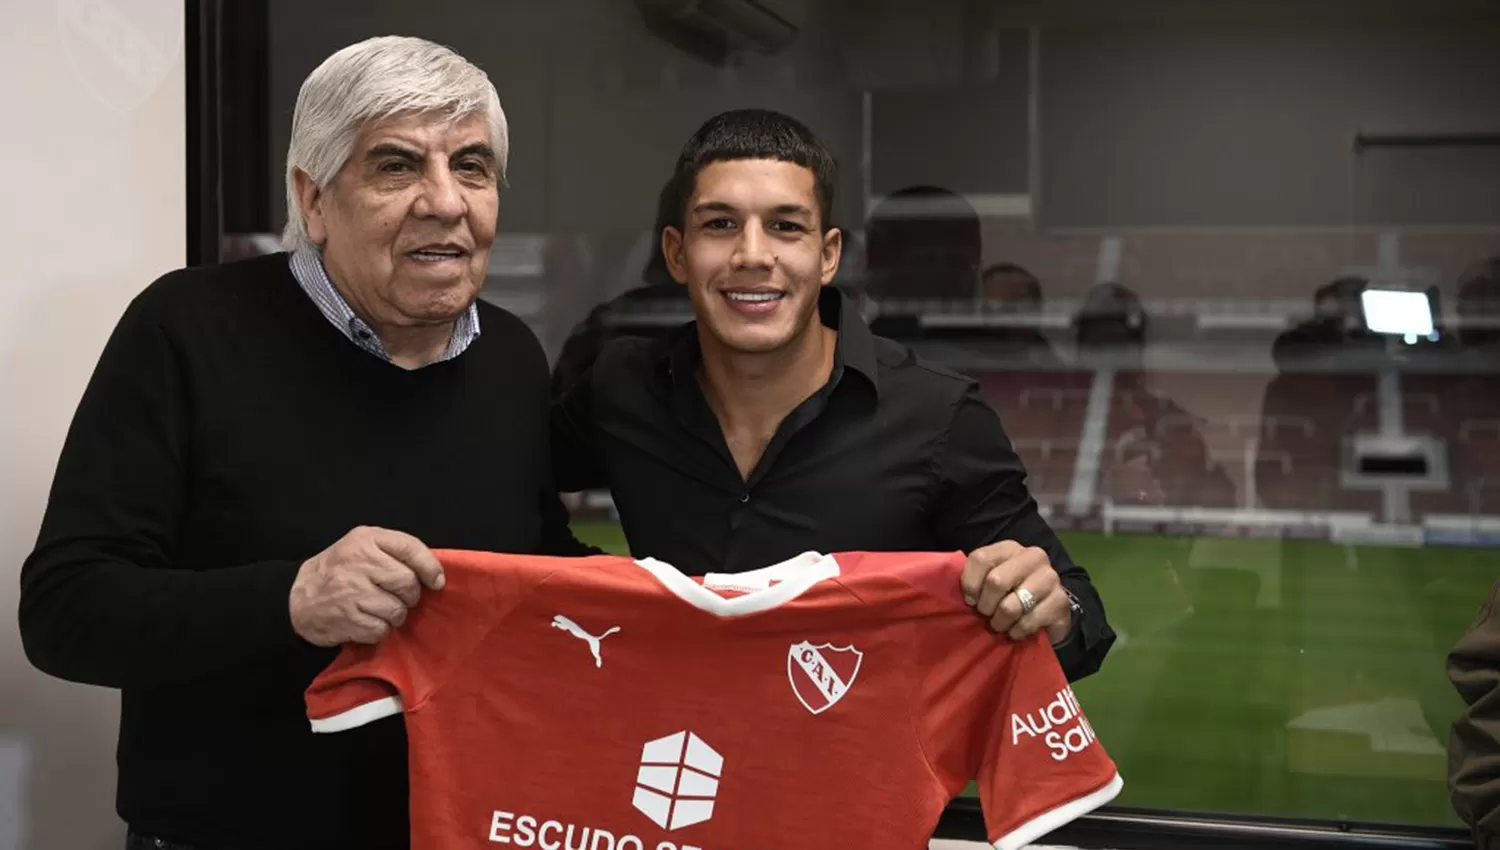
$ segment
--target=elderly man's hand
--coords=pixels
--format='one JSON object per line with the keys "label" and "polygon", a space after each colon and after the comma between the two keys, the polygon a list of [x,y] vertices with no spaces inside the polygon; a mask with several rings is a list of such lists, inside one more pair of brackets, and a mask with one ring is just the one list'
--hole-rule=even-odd
{"label": "elderly man's hand", "polygon": [[[970,553],[961,580],[965,600],[990,621],[996,632],[1005,632],[1014,640],[1024,639],[1044,628],[1054,645],[1066,638],[1072,624],[1070,600],[1046,552],[1037,547],[1024,547],[1015,541],[1005,540],[977,549]],[[1032,604],[1029,613],[1024,612],[1022,598],[1029,594]]]}
{"label": "elderly man's hand", "polygon": [[445,582],[441,563],[423,543],[410,535],[385,529],[362,527],[351,531],[330,547],[302,564],[291,590],[289,604],[292,624],[298,635],[313,645],[328,647],[349,642],[375,644],[406,620],[407,610],[418,603],[423,587],[439,591]]}

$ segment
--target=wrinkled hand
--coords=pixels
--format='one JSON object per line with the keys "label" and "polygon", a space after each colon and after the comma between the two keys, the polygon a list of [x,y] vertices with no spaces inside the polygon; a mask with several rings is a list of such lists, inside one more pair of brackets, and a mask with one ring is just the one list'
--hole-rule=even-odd
{"label": "wrinkled hand", "polygon": [[298,635],[313,645],[328,647],[348,643],[375,644],[406,620],[408,609],[417,604],[424,587],[439,591],[444,583],[442,566],[430,550],[418,539],[400,532],[379,528],[357,527],[322,552],[302,564],[291,590],[289,601],[292,624]]}
{"label": "wrinkled hand", "polygon": [[[970,553],[961,580],[964,599],[982,615],[989,618],[994,631],[1007,633],[1012,640],[1022,640],[1044,629],[1055,645],[1068,636],[1073,621],[1069,598],[1046,552],[1038,547],[1024,547],[1015,541],[1005,540],[977,549]],[[1030,613],[1023,615],[1021,601],[1015,591],[1023,587],[1033,595],[1035,605]]]}

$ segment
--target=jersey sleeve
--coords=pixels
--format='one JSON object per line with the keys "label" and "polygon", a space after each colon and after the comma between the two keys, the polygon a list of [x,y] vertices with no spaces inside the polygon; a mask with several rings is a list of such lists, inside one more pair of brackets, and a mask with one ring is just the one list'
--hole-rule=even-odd
{"label": "jersey sleeve", "polygon": [[447,581],[442,590],[425,592],[404,623],[376,645],[346,644],[334,661],[317,676],[304,695],[312,731],[323,733],[345,731],[388,716],[419,709],[527,591],[549,573],[535,566],[551,559],[495,556],[483,553],[437,551]]}
{"label": "jersey sleeve", "polygon": [[946,636],[948,646],[928,649],[926,670],[918,698],[919,724],[930,766],[949,787],[957,788],[977,778],[989,841],[999,850],[1018,850],[1113,799],[1123,786],[1115,765],[1097,739],[1044,634],[1018,644],[991,632],[983,621],[968,612],[958,612],[947,629],[938,628],[924,644],[933,644]]}

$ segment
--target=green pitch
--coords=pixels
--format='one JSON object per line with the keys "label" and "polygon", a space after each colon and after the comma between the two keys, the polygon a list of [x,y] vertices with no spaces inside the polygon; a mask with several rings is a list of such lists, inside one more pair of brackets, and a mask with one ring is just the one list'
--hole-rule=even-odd
{"label": "green pitch", "polygon": [[[1446,799],[1444,751],[1449,724],[1462,706],[1445,678],[1444,657],[1479,607],[1497,573],[1494,552],[1481,550],[1351,547],[1324,542],[1065,534],[1070,552],[1091,571],[1121,639],[1100,672],[1074,689],[1126,781],[1120,805],[1430,825],[1459,825]],[[619,527],[606,523],[575,523],[579,537],[613,552],[627,552]]]}

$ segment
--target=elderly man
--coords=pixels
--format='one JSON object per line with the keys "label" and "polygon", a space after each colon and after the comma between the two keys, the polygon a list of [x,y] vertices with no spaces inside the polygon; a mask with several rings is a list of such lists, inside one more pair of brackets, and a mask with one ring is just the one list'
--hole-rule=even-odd
{"label": "elderly man", "polygon": [[548,375],[543,349],[518,318],[476,299],[485,279],[508,150],[507,125],[494,87],[480,69],[443,47],[412,38],[378,38],[337,51],[306,79],[297,102],[286,169],[289,253],[168,274],[148,287],[126,310],[103,353],[68,434],[37,545],[21,571],[20,625],[27,655],[39,669],[61,678],[122,690],[117,809],[130,826],[129,847],[252,848],[393,848],[407,845],[405,739],[399,718],[344,735],[314,737],[304,716],[303,690],[345,642],[378,642],[424,594],[444,585],[430,546],[570,555],[575,549],[547,469]]}

